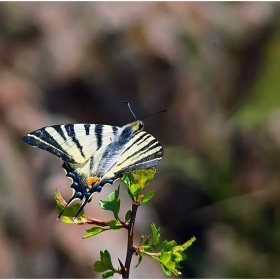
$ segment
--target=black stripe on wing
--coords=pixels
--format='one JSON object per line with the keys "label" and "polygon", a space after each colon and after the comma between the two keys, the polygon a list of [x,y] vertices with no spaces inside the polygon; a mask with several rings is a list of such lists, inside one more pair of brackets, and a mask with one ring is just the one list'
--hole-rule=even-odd
{"label": "black stripe on wing", "polygon": [[149,162],[156,160],[161,160],[163,155],[163,152],[162,151],[158,151],[156,152],[151,154],[145,157],[141,158],[140,157],[138,161],[133,162],[132,166],[135,165],[142,164],[148,166],[146,167],[155,166],[153,165],[149,165]]}
{"label": "black stripe on wing", "polygon": [[90,133],[90,126],[92,125],[88,124],[84,124],[84,128],[85,128],[86,135],[89,135]]}
{"label": "black stripe on wing", "polygon": [[134,164],[127,167],[125,167],[115,173],[116,176],[114,177],[118,178],[122,176],[123,174],[134,170],[145,169],[156,166],[161,162],[163,153],[162,154],[155,157],[151,156],[145,158],[147,159],[142,159],[137,162],[134,163]]}
{"label": "black stripe on wing", "polygon": [[[154,148],[161,147],[161,146],[157,140],[155,139],[153,139],[153,140],[147,143],[146,145],[139,149],[135,149],[136,151],[128,156],[123,162],[117,164],[120,165],[121,165],[126,161],[131,158],[136,156],[140,157],[146,153],[148,154],[150,150],[151,152]],[[136,144],[138,144],[137,142]]]}
{"label": "black stripe on wing", "polygon": [[66,130],[68,135],[72,140],[75,144],[79,151],[82,156],[82,157],[86,158],[86,157],[83,151],[83,147],[81,145],[79,141],[76,137],[75,129],[74,128],[74,124],[67,124],[64,126]]}
{"label": "black stripe on wing", "polygon": [[54,128],[58,134],[62,137],[64,141],[67,141],[67,137],[65,135],[64,131],[62,129],[62,125],[56,125],[52,126],[53,130]]}
{"label": "black stripe on wing", "polygon": [[136,132],[132,140],[133,142],[130,143],[127,147],[122,153],[123,154],[124,154],[129,150],[130,150],[132,146],[133,146],[137,143],[138,145],[147,140],[151,135],[147,133],[143,133],[143,131],[139,137],[138,133],[139,135],[139,131],[137,134]]}
{"label": "black stripe on wing", "polygon": [[96,125],[95,126],[95,133],[97,146],[97,150],[99,150],[101,148],[102,144],[102,139],[103,125],[99,124],[98,124]]}
{"label": "black stripe on wing", "polygon": [[[57,156],[63,160],[69,162],[75,163],[75,161],[67,152],[62,150],[60,144],[54,139],[52,135],[51,135],[46,131],[46,127],[45,126],[44,128],[34,131],[26,135],[21,140],[33,146],[49,152]],[[52,127],[57,131],[58,126],[54,126],[56,127]]]}
{"label": "black stripe on wing", "polygon": [[146,134],[142,134],[136,141],[137,141],[137,145],[139,145],[143,143],[145,141],[150,137],[151,137],[151,135],[147,133]]}
{"label": "black stripe on wing", "polygon": [[90,170],[92,170],[94,166],[94,157],[91,157],[90,160]]}

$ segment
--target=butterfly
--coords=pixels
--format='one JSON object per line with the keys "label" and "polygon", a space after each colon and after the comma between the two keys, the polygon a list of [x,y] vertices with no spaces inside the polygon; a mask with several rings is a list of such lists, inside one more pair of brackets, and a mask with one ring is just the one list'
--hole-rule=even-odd
{"label": "butterfly", "polygon": [[77,217],[87,203],[90,202],[94,193],[100,192],[105,184],[112,184],[124,174],[134,170],[147,168],[157,166],[161,161],[164,153],[161,144],[154,137],[143,130],[144,126],[143,119],[137,120],[127,101],[123,101],[128,104],[128,106],[136,121],[130,123],[121,127],[101,124],[66,124],[47,126],[26,134],[22,139],[26,143],[51,153],[63,160],[63,167],[66,172],[66,176],[72,180],[71,188],[73,189],[73,193],[65,207],[57,217],[60,218],[65,208],[76,199],[80,199],[82,202],[76,216]]}

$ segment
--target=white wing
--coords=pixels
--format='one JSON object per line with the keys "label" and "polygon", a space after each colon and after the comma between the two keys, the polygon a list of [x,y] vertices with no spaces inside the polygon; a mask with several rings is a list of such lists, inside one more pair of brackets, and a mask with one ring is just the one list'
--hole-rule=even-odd
{"label": "white wing", "polygon": [[99,124],[68,124],[64,125],[57,125],[44,127],[34,131],[26,135],[22,138],[23,141],[33,146],[47,151],[59,157],[64,161],[78,164],[86,161],[97,151],[102,147],[107,146],[112,140],[119,129],[119,127]]}

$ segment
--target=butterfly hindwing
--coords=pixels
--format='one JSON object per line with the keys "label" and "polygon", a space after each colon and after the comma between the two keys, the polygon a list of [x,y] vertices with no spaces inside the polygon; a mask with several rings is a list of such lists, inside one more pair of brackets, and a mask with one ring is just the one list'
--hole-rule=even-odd
{"label": "butterfly hindwing", "polygon": [[68,124],[64,125],[57,125],[44,127],[34,131],[26,135],[22,138],[23,141],[33,146],[47,151],[59,157],[64,161],[71,163],[82,163],[86,161],[97,151],[102,147],[106,146],[113,139],[115,134],[119,128],[115,126],[96,124]]}
{"label": "butterfly hindwing", "polygon": [[163,149],[159,142],[151,135],[144,131],[140,131],[134,134],[134,135],[126,145],[125,149],[122,152],[115,165],[110,173],[114,173],[116,177],[118,177],[127,172],[138,169],[143,169],[155,166],[159,164],[163,156]]}

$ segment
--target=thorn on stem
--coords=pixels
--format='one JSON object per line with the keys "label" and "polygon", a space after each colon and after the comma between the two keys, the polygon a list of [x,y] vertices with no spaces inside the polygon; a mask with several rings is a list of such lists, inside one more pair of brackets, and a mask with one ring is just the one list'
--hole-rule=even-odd
{"label": "thorn on stem", "polygon": [[122,263],[120,259],[118,258],[119,263],[121,268],[121,273],[124,279],[125,275],[125,274],[127,270],[123,264]]}

